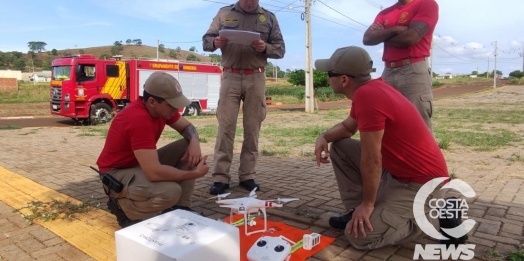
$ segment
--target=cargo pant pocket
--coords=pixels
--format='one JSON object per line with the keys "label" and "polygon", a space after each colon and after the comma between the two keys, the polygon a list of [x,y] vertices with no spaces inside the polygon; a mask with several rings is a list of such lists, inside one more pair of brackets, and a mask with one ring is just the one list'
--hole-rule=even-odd
{"label": "cargo pant pocket", "polygon": [[260,122],[263,122],[265,119],[267,114],[266,109],[267,104],[265,103],[267,102],[263,101],[261,106],[263,107],[260,110]]}
{"label": "cargo pant pocket", "polygon": [[385,232],[382,238],[381,246],[380,247],[389,245],[393,245],[397,243],[408,235],[409,231],[408,226],[409,219],[400,215],[393,210],[386,208],[384,208],[381,214],[381,219],[384,224],[388,227]]}
{"label": "cargo pant pocket", "polygon": [[430,118],[432,117],[433,109],[433,95],[430,93],[425,93],[420,95],[420,99],[422,108],[421,108],[422,110],[427,112],[427,114]]}

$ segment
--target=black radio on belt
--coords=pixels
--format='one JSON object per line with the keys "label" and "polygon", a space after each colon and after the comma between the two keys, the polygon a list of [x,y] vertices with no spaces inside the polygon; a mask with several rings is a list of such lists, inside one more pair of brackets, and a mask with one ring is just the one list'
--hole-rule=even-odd
{"label": "black radio on belt", "polygon": [[113,192],[120,193],[123,189],[124,185],[108,173],[102,173],[96,169],[90,166],[90,168],[97,172],[100,176],[103,184],[107,187],[107,190],[104,188],[105,193],[109,196],[110,195],[110,191],[115,191]]}

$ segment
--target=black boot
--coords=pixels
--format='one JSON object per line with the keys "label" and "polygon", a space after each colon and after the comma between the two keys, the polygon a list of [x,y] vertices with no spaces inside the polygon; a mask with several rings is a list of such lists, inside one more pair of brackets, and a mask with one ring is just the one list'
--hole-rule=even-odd
{"label": "black boot", "polygon": [[224,194],[226,189],[229,189],[229,184],[225,183],[218,182],[214,182],[210,189],[210,194],[215,195]]}
{"label": "black boot", "polygon": [[[445,236],[449,238],[449,240],[440,240],[440,244],[446,244],[447,248],[448,247],[453,244],[456,248],[460,244],[464,244],[468,238],[467,234],[459,238],[452,237],[443,231],[442,228],[450,229],[457,227],[462,224],[462,212],[458,212],[458,215],[451,218],[439,218],[440,232]],[[460,205],[456,197],[450,197],[445,199],[446,203],[444,209],[448,209],[449,205],[453,207],[450,209],[459,209]],[[449,202],[450,198],[454,200],[453,202]]]}
{"label": "black boot", "polygon": [[260,191],[260,186],[256,182],[254,179],[248,179],[250,180],[246,180],[239,183],[239,186],[243,187],[248,191],[253,191],[256,187],[256,191]]}
{"label": "black boot", "polygon": [[341,216],[336,216],[330,217],[329,221],[329,225],[332,227],[336,229],[344,230],[345,229],[347,224],[352,218],[353,211]]}
{"label": "black boot", "polygon": [[110,212],[116,216],[118,224],[119,224],[121,228],[124,228],[133,225],[142,221],[143,220],[130,220],[122,210],[119,205],[117,200],[113,198],[109,198],[107,205]]}

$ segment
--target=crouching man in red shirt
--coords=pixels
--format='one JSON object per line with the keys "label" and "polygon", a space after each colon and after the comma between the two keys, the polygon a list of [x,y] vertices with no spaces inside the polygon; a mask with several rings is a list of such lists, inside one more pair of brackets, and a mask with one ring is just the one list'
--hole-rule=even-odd
{"label": "crouching man in red shirt", "polygon": [[[351,46],[336,50],[330,59],[316,60],[315,65],[317,70],[328,72],[330,84],[335,93],[343,94],[352,101],[350,113],[346,119],[318,137],[315,146],[315,153],[318,165],[332,161],[333,167],[342,201],[348,213],[344,215],[330,218],[329,223],[333,228],[344,229],[350,243],[357,249],[372,249],[407,242],[421,238],[424,234],[415,219],[413,209],[415,196],[422,185],[434,178],[449,177],[445,159],[431,133],[415,106],[396,89],[389,85],[381,79],[371,79],[373,62],[368,54],[363,48]],[[456,227],[461,223],[460,218],[439,220],[429,217],[429,204],[425,202],[426,213],[416,214],[427,217],[434,229]],[[445,243],[457,244],[463,243],[467,235],[462,238],[449,240]],[[360,131],[360,140],[350,138]],[[441,195],[436,193],[432,193],[433,198]],[[327,147],[332,142],[330,151]]]}
{"label": "crouching man in red shirt", "polygon": [[[145,81],[142,101],[134,102],[115,116],[112,122],[108,132],[105,144],[97,162],[100,171],[109,174],[124,185],[123,190],[119,193],[110,190],[108,205],[109,210],[115,215],[120,226],[125,227],[154,216],[175,209],[182,209],[189,210],[190,200],[194,190],[195,180],[205,175],[209,168],[206,163],[207,155],[202,157],[198,134],[194,126],[179,114],[178,109],[188,106],[190,102],[183,94],[179,82],[170,74],[163,72],[155,72]],[[166,125],[180,133],[185,138],[173,142],[157,150],[156,145]]]}

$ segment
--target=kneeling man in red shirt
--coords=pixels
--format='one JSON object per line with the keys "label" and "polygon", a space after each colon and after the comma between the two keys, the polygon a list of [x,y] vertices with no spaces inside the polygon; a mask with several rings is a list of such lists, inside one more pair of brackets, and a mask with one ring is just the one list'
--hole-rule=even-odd
{"label": "kneeling man in red shirt", "polygon": [[[315,145],[317,164],[332,162],[342,201],[348,213],[341,216],[331,217],[329,222],[332,227],[344,230],[349,241],[356,249],[373,249],[419,239],[425,234],[415,220],[413,208],[415,196],[420,188],[427,182],[435,178],[449,177],[446,161],[432,134],[414,105],[397,90],[381,79],[372,79],[370,74],[373,70],[373,62],[368,54],[363,48],[352,46],[337,49],[330,59],[322,59],[315,62],[315,69],[328,72],[330,84],[335,93],[343,94],[352,101],[350,113],[347,118],[319,136]],[[429,218],[429,202],[425,202],[426,216],[435,229],[455,227],[461,223],[460,218],[442,220]],[[464,243],[467,235],[459,239],[453,238],[444,243],[451,244]],[[352,139],[358,130],[360,134],[360,140]],[[438,197],[437,193],[433,192],[432,197]],[[331,148],[327,149],[330,142]]]}
{"label": "kneeling man in red shirt", "polygon": [[[101,173],[107,173],[122,184],[123,188],[121,192],[109,191],[108,209],[115,215],[120,226],[125,227],[154,216],[175,209],[182,209],[189,210],[190,200],[194,190],[195,180],[205,175],[209,168],[206,163],[207,155],[202,157],[198,134],[195,127],[187,120],[180,115],[178,110],[189,105],[190,101],[183,95],[179,82],[171,75],[165,72],[155,72],[145,81],[142,101],[138,100],[134,102],[117,114],[113,120],[109,129],[104,147],[98,159],[97,164]],[[166,125],[180,133],[185,138],[173,142],[157,150],[157,143]],[[104,185],[104,189],[108,192],[108,187]]]}

